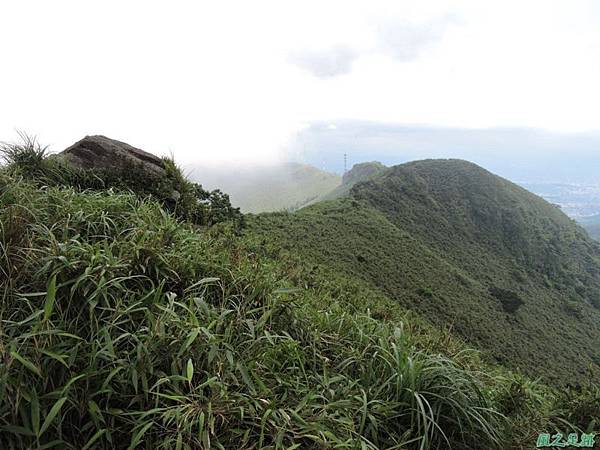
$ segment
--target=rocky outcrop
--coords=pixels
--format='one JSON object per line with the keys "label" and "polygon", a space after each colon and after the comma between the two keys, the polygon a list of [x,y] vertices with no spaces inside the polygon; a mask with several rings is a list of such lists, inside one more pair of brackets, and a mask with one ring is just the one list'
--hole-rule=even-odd
{"label": "rocky outcrop", "polygon": [[159,176],[163,176],[165,172],[163,161],[161,158],[125,143],[99,135],[87,136],[76,143],[59,154],[63,158],[69,163],[74,166],[81,169],[120,170],[126,170],[132,166],[137,166],[151,175]]}

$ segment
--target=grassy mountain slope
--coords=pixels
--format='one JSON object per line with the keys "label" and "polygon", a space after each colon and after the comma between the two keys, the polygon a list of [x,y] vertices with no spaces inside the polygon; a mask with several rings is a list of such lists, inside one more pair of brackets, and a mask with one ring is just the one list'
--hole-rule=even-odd
{"label": "grassy mountain slope", "polygon": [[[531,448],[540,430],[591,428],[599,418],[600,390],[592,386],[576,391],[559,391],[497,367],[491,367],[445,331],[432,327],[379,289],[356,277],[341,276],[336,265],[318,267],[300,252],[286,252],[278,242],[252,229],[241,235],[237,218],[210,226],[194,221],[158,196],[139,189],[137,181],[92,174],[103,187],[74,184],[71,172],[61,178],[54,163],[33,159],[29,147],[10,156],[10,165],[0,170],[0,448],[33,448],[282,449],[286,448],[413,449],[500,449]],[[372,208],[365,209],[399,238],[385,216]],[[351,209],[362,203],[345,199]]]}
{"label": "grassy mountain slope", "polygon": [[286,163],[280,165],[257,167],[233,167],[221,168],[193,167],[190,177],[202,183],[205,188],[221,189],[229,194],[233,205],[241,208],[242,212],[260,212],[296,209],[304,205],[337,187],[342,180],[338,175],[322,171],[312,166],[296,163]]}
{"label": "grassy mountain slope", "polygon": [[251,219],[255,232],[271,236],[281,246],[317,264],[335,268],[341,276],[358,279],[441,326],[451,327],[453,331],[492,356],[496,361],[557,383],[581,383],[594,374],[600,361],[600,247],[558,209],[525,190],[470,163],[456,160],[429,160],[395,166],[373,179],[353,187],[348,197],[307,207],[293,214],[264,214]]}
{"label": "grassy mountain slope", "polygon": [[[403,327],[399,306],[389,303],[390,321],[372,317],[364,308],[364,294],[374,306],[386,301],[383,297],[349,281],[330,279],[329,285],[316,273],[264,253],[271,244],[257,243],[255,234],[243,239],[230,223],[202,228],[169,212],[159,200],[143,193],[108,185],[103,189],[81,189],[72,184],[48,186],[44,174],[25,170],[30,161],[20,160],[0,172],[0,448],[236,448],[502,448],[501,434],[518,429],[501,414],[518,399],[529,405],[513,416],[518,419],[532,409],[528,396],[515,396],[505,376],[483,375],[477,356],[458,348],[448,336],[412,322]],[[57,167],[43,164],[36,166],[43,172]],[[550,418],[535,416],[547,424]]]}

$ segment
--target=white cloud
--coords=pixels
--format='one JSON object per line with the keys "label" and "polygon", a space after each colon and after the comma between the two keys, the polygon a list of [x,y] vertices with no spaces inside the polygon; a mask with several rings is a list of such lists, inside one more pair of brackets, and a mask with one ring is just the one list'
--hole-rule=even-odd
{"label": "white cloud", "polygon": [[327,79],[342,75],[348,74],[352,71],[354,62],[359,58],[375,54],[382,53],[403,62],[414,60],[426,51],[442,41],[447,30],[450,26],[462,23],[455,14],[447,13],[422,22],[409,21],[402,16],[396,17],[387,17],[376,19],[371,25],[373,37],[370,48],[364,42],[360,49],[346,44],[341,44],[315,49],[305,49],[290,51],[288,58],[289,62],[305,70],[317,78]]}
{"label": "white cloud", "polygon": [[289,57],[290,62],[306,70],[316,77],[323,78],[328,78],[350,73],[352,69],[352,64],[359,56],[358,52],[348,46],[341,45],[322,50],[305,50],[292,52]]}
{"label": "white cloud", "polygon": [[[560,130],[600,129],[600,57],[600,11],[595,1],[507,0],[449,0],[363,1],[345,0],[291,2],[278,0],[203,2],[176,0],[172,2],[106,0],[100,4],[70,0],[25,0],[0,2],[0,48],[4,65],[0,73],[0,141],[13,138],[15,128],[38,134],[41,141],[59,151],[87,134],[102,133],[156,153],[173,151],[178,160],[261,162],[280,156],[294,132],[309,122],[346,119],[472,127],[529,126]],[[289,59],[294,52],[304,64],[318,77],[289,63]],[[462,19],[456,27],[447,18],[453,15]]]}
{"label": "white cloud", "polygon": [[379,46],[383,52],[403,62],[413,60],[420,56],[423,52],[437,44],[442,40],[449,26],[461,23],[456,16],[451,14],[447,14],[424,23],[411,23],[400,19],[392,20],[385,20],[382,24],[377,27]]}

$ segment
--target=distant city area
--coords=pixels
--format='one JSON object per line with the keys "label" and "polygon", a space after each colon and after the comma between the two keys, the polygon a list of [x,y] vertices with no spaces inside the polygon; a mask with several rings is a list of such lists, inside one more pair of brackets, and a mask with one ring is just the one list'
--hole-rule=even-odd
{"label": "distant city area", "polygon": [[558,205],[567,215],[576,220],[582,220],[600,214],[600,184],[579,184],[557,183],[533,183],[521,182],[519,184],[528,190],[542,197],[551,203]]}
{"label": "distant city area", "polygon": [[542,197],[549,202],[558,206],[563,212],[576,221],[587,230],[588,234],[595,239],[600,240],[600,184],[558,183],[532,183],[520,182],[521,186]]}

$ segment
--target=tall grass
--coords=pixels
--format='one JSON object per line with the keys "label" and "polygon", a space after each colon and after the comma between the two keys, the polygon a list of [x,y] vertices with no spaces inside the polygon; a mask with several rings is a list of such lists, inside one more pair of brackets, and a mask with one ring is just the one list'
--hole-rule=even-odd
{"label": "tall grass", "polygon": [[232,448],[416,448],[499,448],[506,419],[494,409],[486,384],[489,379],[460,361],[416,349],[401,328],[363,313],[349,313],[329,306],[331,301],[307,303],[289,287],[284,274],[237,239],[226,224],[202,231],[178,221],[156,202],[128,193],[109,191],[77,191],[72,188],[38,186],[7,170],[0,172],[0,448]]}
{"label": "tall grass", "polygon": [[164,173],[160,176],[145,169],[143,164],[121,159],[115,162],[113,167],[83,170],[70,164],[58,154],[49,154],[46,147],[41,146],[35,137],[20,132],[20,142],[0,142],[0,158],[10,171],[23,177],[40,187],[49,186],[70,186],[79,191],[88,190],[99,191],[114,190],[130,192],[140,197],[149,197],[161,203],[162,207],[181,219],[203,226],[210,226],[217,223],[228,221],[241,228],[244,224],[243,216],[239,210],[231,205],[229,196],[219,190],[207,191],[202,186],[187,179],[172,158],[163,158],[162,162]]}

